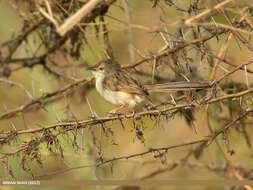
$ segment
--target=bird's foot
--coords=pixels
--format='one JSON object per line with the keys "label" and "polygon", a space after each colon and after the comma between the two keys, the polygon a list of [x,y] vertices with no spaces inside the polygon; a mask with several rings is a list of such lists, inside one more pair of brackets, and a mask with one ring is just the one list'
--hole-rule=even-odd
{"label": "bird's foot", "polygon": [[122,115],[122,113],[118,112],[110,112],[106,115],[109,117],[113,117]]}
{"label": "bird's foot", "polygon": [[108,116],[122,115],[121,114],[120,112],[117,111],[123,107],[124,106],[119,106],[115,108],[108,112]]}

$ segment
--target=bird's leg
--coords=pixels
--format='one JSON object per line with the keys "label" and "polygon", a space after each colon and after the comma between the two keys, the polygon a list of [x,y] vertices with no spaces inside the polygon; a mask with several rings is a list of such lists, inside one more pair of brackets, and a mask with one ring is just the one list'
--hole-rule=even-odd
{"label": "bird's leg", "polygon": [[118,106],[110,111],[109,110],[109,115],[114,115],[118,112],[117,111],[124,107],[124,105],[119,105],[121,106]]}

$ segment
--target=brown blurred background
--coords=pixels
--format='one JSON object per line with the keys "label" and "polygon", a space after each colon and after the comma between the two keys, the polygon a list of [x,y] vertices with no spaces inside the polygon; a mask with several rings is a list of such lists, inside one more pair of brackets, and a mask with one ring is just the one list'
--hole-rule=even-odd
{"label": "brown blurred background", "polygon": [[[125,128],[117,121],[105,123],[113,132],[104,132],[101,125],[74,131],[58,136],[64,152],[64,160],[57,152],[51,153],[42,142],[39,146],[43,168],[35,160],[25,164],[31,171],[24,171],[20,165],[22,156],[9,157],[9,165],[16,178],[25,180],[32,179],[32,175],[45,177],[41,179],[65,181],[91,179],[140,179],[159,169],[175,167],[148,179],[204,180],[221,179],[233,179],[233,175],[229,169],[215,143],[213,143],[206,148],[198,159],[194,156],[190,157],[184,165],[181,161],[189,150],[194,149],[195,145],[168,150],[167,154],[159,158],[155,158],[153,154],[115,161],[101,166],[97,168],[92,166],[73,170],[55,175],[45,176],[52,172],[73,167],[92,165],[101,155],[104,160],[143,152],[153,148],[172,146],[200,139],[210,134],[207,125],[207,113],[204,106],[194,112],[195,119],[194,124],[196,132],[188,126],[184,118],[178,114],[173,117],[155,124],[155,120],[146,117],[136,121],[141,126],[143,131],[144,143],[137,138],[132,119],[123,121]],[[162,36],[159,32],[151,32],[157,30],[162,30],[172,34],[176,32],[182,18],[190,17],[187,13],[176,10],[175,6],[170,6],[164,1],[159,1],[156,8],[152,8],[153,1],[123,1],[119,0],[111,6],[105,17],[109,33],[109,37],[115,58],[123,65],[133,63],[145,56],[156,55],[165,44],[164,36],[169,40],[167,35]],[[68,53],[69,44],[65,45],[66,51],[65,55],[58,50],[49,58],[57,63],[58,67],[51,66],[59,73],[68,77],[57,77],[47,71],[39,64],[31,68],[22,67],[18,64],[11,65],[12,73],[7,79],[19,83],[36,98],[48,92],[52,92],[74,81],[70,80],[90,77],[91,73],[85,70],[85,67],[92,65],[101,58],[105,57],[102,30],[97,33],[92,25],[85,29],[84,45],[88,40],[88,44],[82,47],[79,59],[73,59]],[[63,98],[50,103],[41,109],[17,115],[8,119],[0,120],[1,131],[7,131],[14,128],[18,130],[42,127],[59,122],[73,120],[87,120],[92,116],[88,102],[93,110],[100,116],[105,116],[114,106],[107,102],[98,94],[94,88],[85,88],[81,85]],[[22,10],[29,18],[34,16],[29,14],[26,3],[2,0],[0,4],[0,45],[22,33],[23,20],[16,9]],[[249,170],[253,168],[253,156],[252,147],[247,146],[244,136],[234,130],[229,130],[229,145],[222,140],[222,135],[217,138],[230,161],[236,166]],[[1,113],[20,106],[29,101],[29,99],[21,88],[4,83],[0,83],[0,105]],[[42,55],[46,47],[37,48],[41,41],[40,36],[47,31],[40,30],[29,37],[15,53],[13,57],[18,58]],[[201,57],[197,52],[192,51],[189,55],[192,60],[191,67],[196,70],[198,76],[188,75],[190,79],[209,80],[212,67],[209,60]],[[252,57],[252,53],[236,39],[232,39],[227,52],[225,58],[237,65],[247,61]],[[134,70],[130,71],[145,84],[152,82],[152,60],[139,66]],[[9,144],[1,145],[1,153],[14,152],[22,143],[39,134],[34,134],[20,137]],[[210,121],[214,129],[218,129],[224,125],[222,118],[230,117],[226,107],[213,106],[212,110],[219,113],[220,119]],[[167,81],[175,81],[177,77],[166,64],[159,64],[156,69],[156,75],[164,77]],[[214,55],[217,55],[227,36],[223,35],[206,42],[208,46]],[[239,71],[231,76],[229,80],[246,84],[244,71]],[[0,180],[12,179],[4,164],[0,165]],[[162,187],[143,187],[142,189],[154,190],[159,189],[196,189],[196,187]],[[153,97],[156,103],[170,98],[170,94],[155,94]],[[213,1],[202,1],[199,12],[215,5]],[[238,6],[237,10],[252,2],[246,0],[232,3],[231,8]],[[213,18],[216,22],[227,24],[221,14],[214,14]],[[176,6],[183,8],[188,8],[190,1],[177,1]],[[252,124],[248,124],[246,129],[250,138],[253,134]],[[1,56],[5,57],[8,53],[8,48],[1,48]],[[221,76],[225,72],[219,67],[216,77]],[[115,186],[98,187],[98,189],[115,189]],[[185,32],[185,39],[191,39],[191,32]],[[249,85],[252,81],[252,74],[247,74]],[[221,64],[224,69],[229,70],[233,67]],[[207,186],[200,189],[212,189],[216,186]],[[79,147],[73,145],[74,136]],[[81,189],[95,189],[94,185]],[[228,150],[233,150],[235,154],[228,154]],[[75,189],[72,187],[66,187],[63,189]],[[236,16],[230,12],[231,18]],[[149,73],[145,77],[142,72]],[[219,187],[220,190],[226,187]],[[253,69],[251,65],[248,69]],[[130,22],[130,25],[124,24]],[[96,141],[94,146],[94,137]]]}

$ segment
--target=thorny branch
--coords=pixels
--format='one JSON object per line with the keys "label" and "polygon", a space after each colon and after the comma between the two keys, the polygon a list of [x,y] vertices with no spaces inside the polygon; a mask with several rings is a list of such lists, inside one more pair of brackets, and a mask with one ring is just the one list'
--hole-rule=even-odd
{"label": "thorny branch", "polygon": [[149,154],[153,154],[153,155],[155,158],[157,153],[157,155],[161,154],[161,151],[166,152],[171,149],[173,149],[183,147],[190,145],[198,144],[200,143],[207,142],[206,138],[201,140],[194,141],[187,143],[185,143],[177,145],[167,147],[157,148],[151,148],[148,150],[144,152],[133,154],[127,156],[123,156],[110,159],[106,160],[103,160],[100,162],[90,165],[81,166],[75,167],[70,168],[59,171],[45,175],[41,176],[37,176],[38,179],[54,175],[60,174],[74,170],[90,167],[95,166],[97,167],[110,163],[120,160],[127,160],[133,158],[140,157]]}
{"label": "thorny branch", "polygon": [[[198,106],[195,104],[181,104],[183,105],[178,105],[162,109],[163,110],[149,110],[141,112],[135,113],[124,114],[120,114],[116,116],[110,116],[104,117],[94,118],[87,120],[80,121],[66,122],[58,123],[41,128],[37,128],[25,130],[16,131],[17,134],[21,134],[32,133],[40,132],[46,129],[53,129],[57,127],[69,127],[73,126],[78,127],[82,127],[86,126],[86,127],[99,124],[105,122],[116,120],[126,119],[133,118],[137,118],[147,116],[156,116],[167,115],[167,112],[172,111],[183,109],[185,109]],[[210,104],[224,100],[229,99],[241,97],[248,94],[253,92],[253,88],[248,90],[237,93],[223,96],[208,100],[202,104]],[[252,111],[251,109],[244,113],[246,114],[246,115]],[[223,132],[221,130],[219,133]],[[5,134],[5,132],[2,133]]]}

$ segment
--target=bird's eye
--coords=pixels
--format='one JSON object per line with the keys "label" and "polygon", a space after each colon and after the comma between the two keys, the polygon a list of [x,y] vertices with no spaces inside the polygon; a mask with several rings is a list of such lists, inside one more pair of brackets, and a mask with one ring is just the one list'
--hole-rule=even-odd
{"label": "bird's eye", "polygon": [[98,69],[101,71],[104,69],[101,67]]}

